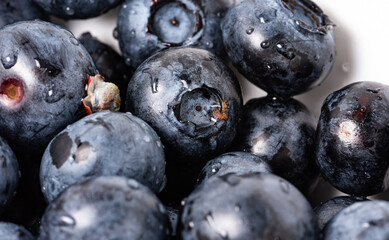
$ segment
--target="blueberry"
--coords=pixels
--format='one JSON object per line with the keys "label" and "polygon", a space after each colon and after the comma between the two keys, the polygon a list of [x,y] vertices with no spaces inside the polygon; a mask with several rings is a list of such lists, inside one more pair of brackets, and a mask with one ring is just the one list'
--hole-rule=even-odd
{"label": "blueberry", "polygon": [[236,127],[239,121],[242,102],[242,97],[239,84],[232,71],[216,56],[205,50],[193,48],[175,48],[158,53],[144,62],[136,71],[128,86],[127,95],[126,110],[148,122],[156,131],[165,145],[167,154],[178,161],[203,162],[224,152],[230,145],[236,133]]}
{"label": "blueberry", "polygon": [[165,183],[165,159],[163,147],[155,131],[142,120],[128,113],[118,113],[109,111],[105,111],[90,115],[70,125],[53,139],[47,147],[42,159],[40,171],[40,180],[43,193],[47,201],[50,202],[65,188],[71,184],[89,176],[104,175],[119,175],[133,178],[150,188],[153,192],[157,192],[161,191]]}
{"label": "blueberry", "polygon": [[4,0],[0,2],[0,27],[16,22],[24,20],[31,20],[38,19],[47,20],[48,17],[41,8],[40,8],[34,3],[29,0]]}
{"label": "blueberry", "polygon": [[317,86],[325,79],[333,65],[336,52],[334,36],[331,29],[333,24],[317,5],[309,0],[242,0],[230,7],[221,24],[225,49],[234,66],[250,81],[267,92],[283,96],[290,96],[302,93]]}
{"label": "blueberry", "polygon": [[348,196],[338,196],[321,203],[313,209],[318,218],[319,228],[322,231],[328,222],[338,213],[345,208],[357,202],[369,200],[367,199],[362,197]]}
{"label": "blueberry", "polygon": [[304,193],[307,193],[314,188],[317,182],[319,171],[314,160],[314,141],[316,121],[308,109],[301,103],[293,99],[284,99],[268,96],[262,98],[252,99],[246,103],[243,109],[243,114],[242,119],[235,142],[235,149],[241,151],[247,151],[259,156],[269,164],[273,168],[274,173],[288,180]]}
{"label": "blueberry", "polygon": [[137,68],[146,58],[161,50],[175,46],[192,46],[206,49],[220,56],[223,55],[224,51],[221,35],[220,23],[226,10],[231,3],[231,0],[227,1],[203,0],[198,1],[190,0],[156,1],[150,0],[126,0],[122,6],[119,13],[117,23],[117,29],[119,44],[127,65]]}
{"label": "blueberry", "polygon": [[199,177],[197,181],[199,184],[203,181],[208,179],[213,176],[222,176],[226,174],[233,173],[240,175],[257,172],[261,172],[272,173],[271,168],[267,162],[260,157],[250,153],[246,152],[228,152],[217,157],[207,162],[200,173]]}
{"label": "blueberry", "polygon": [[39,238],[41,240],[86,239],[103,240],[112,239],[169,239],[170,231],[169,221],[165,208],[154,194],[141,184],[135,180],[116,176],[102,176],[100,177],[88,179],[73,185],[68,188],[57,197],[48,207],[43,215],[42,220]]}
{"label": "blueberry", "polygon": [[42,8],[48,13],[55,16],[59,17],[63,19],[85,19],[99,16],[113,8],[119,5],[124,0],[98,0],[84,1],[74,0],[76,1],[68,0],[31,0]]}
{"label": "blueberry", "polygon": [[317,222],[312,209],[308,202],[300,192],[291,184],[278,176],[266,173],[251,174],[239,176],[234,174],[229,174],[219,177],[213,177],[204,182],[186,198],[178,223],[177,232],[179,239],[261,239],[318,239]]}
{"label": "blueberry", "polygon": [[389,239],[389,205],[388,201],[376,200],[371,201],[364,201],[355,203],[344,209],[334,216],[330,222],[326,226],[323,240],[357,239],[359,240],[382,239]]}
{"label": "blueberry", "polygon": [[330,94],[325,100],[322,106],[321,113],[316,134],[316,161],[324,178],[328,180],[333,186],[343,192],[354,195],[365,196],[371,195],[379,193],[388,188],[389,180],[387,176],[389,164],[389,148],[387,147],[389,143],[389,115],[387,111],[389,108],[389,86],[380,83],[372,82],[358,82],[346,86],[343,88]]}
{"label": "blueberry", "polygon": [[69,124],[85,115],[80,100],[85,92],[85,87],[88,77],[97,73],[95,66],[89,54],[70,32],[60,26],[41,21],[25,21],[9,25],[0,30],[0,128],[3,135],[9,142],[15,151],[26,152],[37,155],[41,154],[48,143],[55,135]]}
{"label": "blueberry", "polygon": [[10,147],[7,142],[4,138],[0,137],[0,214],[7,206],[10,200],[14,197],[19,181],[19,167],[17,159],[13,151]]}
{"label": "blueberry", "polygon": [[121,110],[124,111],[124,101],[126,94],[128,83],[133,73],[133,70],[125,64],[123,57],[118,54],[113,48],[106,44],[101,42],[93,36],[88,32],[82,34],[79,38],[79,40],[83,46],[84,46],[91,56],[100,74],[104,77],[106,82],[111,82],[118,86],[120,90],[120,96],[123,101],[121,105]]}
{"label": "blueberry", "polygon": [[8,240],[33,240],[35,239],[33,235],[22,226],[17,225],[13,223],[7,222],[0,222],[0,235],[1,239]]}

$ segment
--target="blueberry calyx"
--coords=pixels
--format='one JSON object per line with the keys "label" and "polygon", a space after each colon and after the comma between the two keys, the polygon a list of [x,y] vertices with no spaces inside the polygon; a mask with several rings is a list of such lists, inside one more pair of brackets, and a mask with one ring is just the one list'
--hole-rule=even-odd
{"label": "blueberry calyx", "polygon": [[318,33],[324,35],[336,25],[330,20],[328,16],[324,14],[322,10],[313,2],[309,0],[282,0],[282,4],[284,8],[290,11],[295,19],[295,22],[298,27],[306,30],[311,32]]}
{"label": "blueberry calyx", "polygon": [[4,79],[0,85],[0,103],[9,107],[14,107],[16,106],[23,100],[24,96],[24,90],[23,83],[20,81],[14,78],[6,78],[8,79]]}
{"label": "blueberry calyx", "polygon": [[172,47],[186,45],[186,43],[193,42],[201,37],[204,17],[202,12],[196,5],[189,1],[183,0],[169,0],[167,1],[155,0],[151,2],[150,11],[150,16],[148,20],[147,31],[148,33],[156,35],[159,39],[160,43],[168,47]]}
{"label": "blueberry calyx", "polygon": [[95,112],[103,111],[104,110],[119,111],[121,102],[120,93],[119,88],[115,84],[108,82],[104,82],[104,77],[99,74],[89,77],[87,87],[87,96],[82,100],[86,113],[89,115]]}
{"label": "blueberry calyx", "polygon": [[229,115],[229,108],[226,100],[224,100],[219,92],[215,89],[203,85],[202,87],[186,91],[179,96],[180,100],[173,104],[172,105],[171,109],[175,117],[178,121],[179,129],[186,134],[192,137],[203,138],[216,134],[218,132],[228,119]]}

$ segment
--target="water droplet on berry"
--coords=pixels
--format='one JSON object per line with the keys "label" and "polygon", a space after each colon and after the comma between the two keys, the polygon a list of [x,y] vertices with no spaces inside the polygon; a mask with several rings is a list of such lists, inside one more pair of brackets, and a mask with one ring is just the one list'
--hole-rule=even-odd
{"label": "water droplet on berry", "polygon": [[235,212],[239,212],[241,210],[241,206],[238,204],[236,204],[234,208]]}
{"label": "water droplet on berry", "polygon": [[195,227],[193,226],[195,226],[193,221],[189,221],[188,224],[189,228],[191,228],[191,229]]}
{"label": "water droplet on berry", "polygon": [[294,49],[292,45],[288,40],[284,39],[278,41],[276,45],[276,49],[278,53],[279,53],[286,58],[290,60],[294,58],[295,56]]}
{"label": "water droplet on berry", "polygon": [[126,65],[130,65],[132,61],[131,60],[130,58],[126,58],[125,61]]}
{"label": "water droplet on berry", "polygon": [[127,7],[126,3],[125,5],[124,3],[122,6],[123,9],[126,9]]}
{"label": "water droplet on berry", "polygon": [[136,32],[133,28],[131,31],[130,29],[130,37],[135,37]]}
{"label": "water droplet on berry", "polygon": [[75,38],[74,37],[70,37],[69,39],[72,44],[76,46],[80,45],[79,44],[79,41]]}
{"label": "water droplet on berry", "polygon": [[127,185],[131,188],[137,190],[135,189],[139,189],[139,184],[136,180],[132,179],[130,179],[127,181]]}
{"label": "water droplet on berry", "polygon": [[157,93],[158,91],[158,78],[152,78],[151,81],[151,87],[152,93]]}
{"label": "water droplet on berry", "polygon": [[246,32],[249,36],[250,35],[254,32],[254,28],[251,27],[247,29]]}
{"label": "water droplet on berry", "polygon": [[1,60],[2,64],[5,69],[9,69],[13,67],[16,64],[17,60],[17,56],[13,54],[8,54],[3,56],[2,55]]}
{"label": "water droplet on berry", "polygon": [[206,41],[205,46],[206,44],[207,48],[213,48],[213,46],[214,46],[212,41]]}
{"label": "water droplet on berry", "polygon": [[265,41],[261,42],[261,47],[264,49],[268,48],[270,46],[270,42],[268,41]]}
{"label": "water droplet on berry", "polygon": [[75,13],[74,9],[70,8],[71,7],[66,7],[65,10],[66,14],[69,15],[73,15]]}
{"label": "water droplet on berry", "polygon": [[55,222],[55,225],[64,226],[75,226],[76,224],[76,223],[75,219],[70,216],[66,215],[62,215],[64,216],[61,216],[58,222]]}
{"label": "water droplet on berry", "polygon": [[267,10],[260,9],[262,10],[256,10],[255,13],[256,18],[258,19],[260,23],[267,23],[272,21],[276,18],[277,14],[277,10],[273,9],[265,9]]}
{"label": "water droplet on berry", "polygon": [[320,59],[319,55],[315,55],[314,58],[314,60],[318,61]]}

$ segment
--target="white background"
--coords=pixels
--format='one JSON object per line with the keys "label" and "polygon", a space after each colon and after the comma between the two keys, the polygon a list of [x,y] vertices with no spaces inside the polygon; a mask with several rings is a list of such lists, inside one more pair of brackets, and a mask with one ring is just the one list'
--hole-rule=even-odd
{"label": "white background", "polygon": [[[389,67],[389,63],[388,59],[389,53],[389,33],[388,18],[389,2],[385,0],[374,0],[370,1],[352,0],[317,0],[315,1],[337,26],[334,29],[337,46],[337,54],[335,64],[329,76],[321,86],[307,93],[295,97],[307,106],[317,118],[320,113],[320,107],[325,97],[330,93],[352,82],[361,81],[375,81],[387,84],[389,85],[389,79],[388,75]],[[78,38],[82,32],[89,31],[101,41],[111,46],[119,52],[120,52],[117,41],[113,37],[113,31],[116,25],[116,18],[119,8],[117,8],[100,17],[87,20],[79,20],[67,21],[55,20],[59,23],[68,27]],[[342,194],[332,189],[326,182],[320,181],[318,189],[311,194],[313,204],[326,199],[332,196]],[[253,85],[242,79],[241,83],[245,101],[251,98],[263,96],[266,94]],[[385,194],[381,194],[378,198],[384,198],[389,199]]]}

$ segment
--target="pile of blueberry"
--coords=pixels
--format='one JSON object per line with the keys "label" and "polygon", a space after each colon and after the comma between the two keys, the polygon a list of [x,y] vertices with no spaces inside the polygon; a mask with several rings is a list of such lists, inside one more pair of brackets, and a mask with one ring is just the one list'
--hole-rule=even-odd
{"label": "pile of blueberry", "polygon": [[[318,123],[306,106],[292,97],[319,86],[331,71],[336,55],[334,24],[312,0],[49,0],[2,0],[0,7],[0,239],[76,239],[179,239],[183,240],[228,239],[389,239],[389,203],[383,200],[371,200],[367,198],[389,189],[389,86],[374,82],[356,82],[332,93],[324,100]],[[120,8],[114,33],[121,50],[120,54],[87,32],[77,38],[54,19],[86,19],[102,15],[116,7]],[[307,197],[315,189],[320,177],[347,195],[330,199],[313,207]],[[250,100],[244,104],[239,82],[232,68],[266,92],[267,96]]]}

